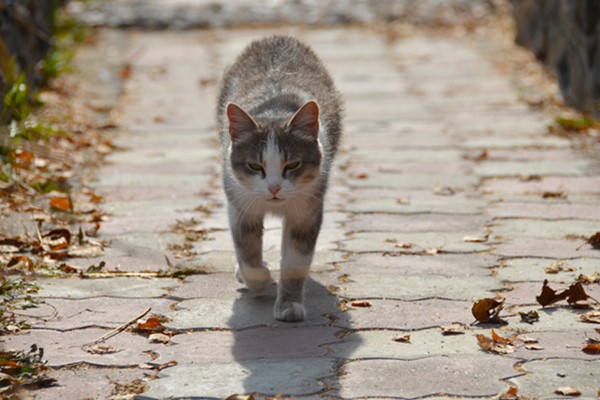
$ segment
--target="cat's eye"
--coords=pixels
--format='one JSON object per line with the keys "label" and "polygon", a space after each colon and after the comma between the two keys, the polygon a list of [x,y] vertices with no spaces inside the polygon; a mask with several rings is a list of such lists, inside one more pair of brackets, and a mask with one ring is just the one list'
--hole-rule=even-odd
{"label": "cat's eye", "polygon": [[301,164],[300,161],[294,161],[296,162],[292,162],[287,164],[286,163],[285,170],[289,171],[294,170],[300,167]]}
{"label": "cat's eye", "polygon": [[247,165],[250,170],[258,172],[262,172],[264,169],[262,165],[258,163],[248,163]]}

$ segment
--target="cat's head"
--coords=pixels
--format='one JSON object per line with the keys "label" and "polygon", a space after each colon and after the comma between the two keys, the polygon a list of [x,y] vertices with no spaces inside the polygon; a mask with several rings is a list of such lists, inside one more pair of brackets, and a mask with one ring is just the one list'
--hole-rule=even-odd
{"label": "cat's head", "polygon": [[254,118],[238,105],[232,103],[228,104],[226,110],[231,140],[230,156],[231,168],[237,180],[249,195],[273,205],[283,204],[288,200],[300,194],[311,196],[311,191],[321,172],[322,151],[319,141],[319,107],[315,101],[309,101],[292,115],[285,118]]}

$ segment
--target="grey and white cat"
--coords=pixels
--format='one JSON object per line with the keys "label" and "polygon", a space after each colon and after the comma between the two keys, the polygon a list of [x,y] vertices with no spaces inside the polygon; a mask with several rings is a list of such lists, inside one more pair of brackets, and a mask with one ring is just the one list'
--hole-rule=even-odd
{"label": "grey and white cat", "polygon": [[274,36],[251,43],[225,73],[218,102],[217,119],[223,151],[223,177],[228,206],[229,221],[238,262],[236,273],[237,279],[254,292],[262,291],[271,281],[270,272],[263,262],[262,251],[263,222],[265,214],[270,213],[283,218],[283,232],[281,254],[281,271],[274,311],[274,318],[284,321],[297,321],[305,319],[304,289],[322,221],[324,197],[328,184],[328,178],[341,134],[341,101],[332,79],[315,53],[308,47],[292,37]]}

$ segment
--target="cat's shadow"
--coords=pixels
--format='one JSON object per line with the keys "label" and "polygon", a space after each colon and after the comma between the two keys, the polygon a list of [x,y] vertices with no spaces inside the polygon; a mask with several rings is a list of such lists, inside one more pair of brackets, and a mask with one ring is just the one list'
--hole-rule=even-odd
{"label": "cat's shadow", "polygon": [[[348,315],[340,310],[338,298],[320,283],[313,279],[308,279],[304,298],[307,314],[305,321],[291,323],[276,321],[273,316],[273,306],[276,294],[276,286],[271,287],[259,294],[254,294],[245,289],[239,290],[240,295],[233,304],[233,309],[228,324],[234,333],[233,355],[236,361],[243,369],[244,378],[243,389],[245,394],[272,396],[279,394],[292,397],[322,393],[328,388],[335,387],[336,369],[339,365],[339,360],[327,346],[342,341],[340,333],[350,326]],[[345,348],[344,354],[348,354],[352,349]],[[357,346],[357,343],[348,345]]]}

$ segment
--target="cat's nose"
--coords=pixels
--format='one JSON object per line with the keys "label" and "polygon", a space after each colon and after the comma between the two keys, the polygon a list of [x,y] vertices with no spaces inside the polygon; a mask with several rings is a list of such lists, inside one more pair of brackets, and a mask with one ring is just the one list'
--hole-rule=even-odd
{"label": "cat's nose", "polygon": [[274,195],[276,195],[281,189],[280,185],[276,184],[273,184],[268,186],[268,190]]}

